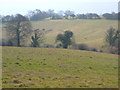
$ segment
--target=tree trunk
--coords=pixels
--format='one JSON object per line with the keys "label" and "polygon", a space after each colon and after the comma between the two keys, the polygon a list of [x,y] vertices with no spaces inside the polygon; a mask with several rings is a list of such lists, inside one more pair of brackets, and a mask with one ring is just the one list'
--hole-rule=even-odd
{"label": "tree trunk", "polygon": [[20,47],[20,35],[19,30],[18,28],[16,33],[17,35],[17,46]]}
{"label": "tree trunk", "polygon": [[17,28],[16,32],[17,38],[17,46],[20,47],[20,30],[19,32],[20,24],[20,20],[17,24]]}

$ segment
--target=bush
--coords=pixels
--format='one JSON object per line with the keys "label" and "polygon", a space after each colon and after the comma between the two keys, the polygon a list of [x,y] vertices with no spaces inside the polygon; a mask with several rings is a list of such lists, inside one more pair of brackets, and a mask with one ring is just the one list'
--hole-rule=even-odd
{"label": "bush", "polygon": [[93,51],[97,52],[98,50],[96,48],[92,48],[91,51]]}
{"label": "bush", "polygon": [[9,39],[7,43],[8,45],[9,46],[14,46],[12,41],[10,40]]}
{"label": "bush", "polygon": [[103,52],[103,50],[98,51],[101,52]]}
{"label": "bush", "polygon": [[48,44],[43,47],[47,48],[54,48],[54,45]]}
{"label": "bush", "polygon": [[108,50],[109,53],[114,54],[118,54],[118,48],[114,47],[109,47]]}
{"label": "bush", "polygon": [[62,44],[59,44],[55,47],[58,48],[62,48]]}
{"label": "bush", "polygon": [[85,44],[79,44],[78,47],[79,50],[89,50],[88,46]]}

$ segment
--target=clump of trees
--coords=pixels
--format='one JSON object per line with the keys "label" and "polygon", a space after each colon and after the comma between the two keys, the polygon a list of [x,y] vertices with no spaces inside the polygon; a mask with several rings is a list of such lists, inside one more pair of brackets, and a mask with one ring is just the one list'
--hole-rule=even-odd
{"label": "clump of trees", "polygon": [[[18,47],[22,46],[26,46],[39,47],[43,45],[45,39],[44,36],[45,34],[50,32],[53,30],[49,30],[41,29],[42,30],[38,29],[34,30],[33,31],[32,26],[29,19],[26,17],[20,14],[16,14],[16,15],[12,17],[14,18],[11,18],[9,22],[6,22],[4,28],[3,28],[6,32],[7,34],[5,39],[2,39],[2,46],[18,46]],[[51,47],[50,44],[49,47]]]}
{"label": "clump of trees", "polygon": [[27,16],[28,16],[31,21],[39,21],[47,18],[56,19],[62,19],[63,16],[58,13],[55,13],[54,10],[50,9],[47,11],[42,11],[38,9],[31,11],[29,11]]}
{"label": "clump of trees", "polygon": [[[24,46],[28,46],[28,45],[30,42],[31,39],[31,46],[34,47],[38,47],[43,43],[44,39],[44,35],[47,31],[44,29],[40,30],[38,29],[34,30],[33,31],[32,26],[28,18],[20,14],[18,14],[16,15],[11,19],[10,20],[9,22],[5,23],[5,27],[3,28],[6,30],[7,36],[6,34],[7,39],[3,39],[2,41],[2,45],[5,46],[19,46],[17,47]],[[50,31],[49,29],[48,32]]]}
{"label": "clump of trees", "polygon": [[31,21],[39,21],[49,17],[49,14],[47,12],[39,10],[40,9],[35,9],[37,10],[29,11],[27,16],[28,16]]}
{"label": "clump of trees", "polygon": [[68,19],[70,17],[75,17],[74,11],[66,10],[64,13],[65,20],[66,19]]}
{"label": "clump of trees", "polygon": [[60,41],[63,48],[68,48],[68,46],[72,44],[72,42],[73,32],[71,31],[65,31],[64,34],[58,34],[56,38],[57,43],[59,41]]}
{"label": "clump of trees", "polygon": [[77,18],[80,19],[101,19],[101,18],[98,14],[94,13],[89,13],[85,14],[77,14]]}
{"label": "clump of trees", "polygon": [[114,20],[120,19],[119,17],[118,19],[118,13],[113,12],[111,13],[105,13],[102,15],[105,19],[109,19]]}

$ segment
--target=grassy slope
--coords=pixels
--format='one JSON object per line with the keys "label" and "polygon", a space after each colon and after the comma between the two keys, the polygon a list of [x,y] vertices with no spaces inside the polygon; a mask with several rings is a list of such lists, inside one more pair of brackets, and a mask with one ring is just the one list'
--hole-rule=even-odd
{"label": "grassy slope", "polygon": [[50,32],[46,35],[46,43],[48,43],[49,45],[49,43],[53,44],[55,42],[55,38],[58,33],[62,33],[65,30],[70,30],[74,32],[75,39],[77,43],[86,43],[91,46],[93,46],[97,48],[101,48],[102,45],[104,45],[104,39],[106,30],[110,28],[112,26],[116,28],[117,28],[118,24],[117,20],[105,20],[101,19],[103,20],[56,20],[44,21],[32,22],[34,29],[40,28],[41,29],[50,29],[54,30]]}
{"label": "grassy slope", "polygon": [[99,87],[103,88],[107,87],[112,88],[117,88],[118,79],[117,74],[118,67],[117,60],[117,55],[107,54],[94,52],[86,51],[73,50],[57,49],[34,48],[30,48],[28,47],[24,48],[12,47],[3,47],[3,87],[39,87],[37,88],[46,87],[73,87],[92,87],[96,88],[95,87],[99,88]]}

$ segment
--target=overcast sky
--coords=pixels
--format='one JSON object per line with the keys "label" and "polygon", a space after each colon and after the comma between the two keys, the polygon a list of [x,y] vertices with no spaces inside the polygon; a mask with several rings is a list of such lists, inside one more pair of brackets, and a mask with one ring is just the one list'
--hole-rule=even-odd
{"label": "overcast sky", "polygon": [[65,11],[66,10],[70,10],[75,12],[76,13],[95,13],[102,14],[106,12],[118,12],[118,1],[120,0],[0,0],[0,14],[3,15],[8,15],[15,14],[19,13],[24,15],[27,14],[28,11],[31,10],[39,9],[43,11],[43,10],[46,11],[49,9],[54,9],[55,11],[56,12],[61,10]]}

